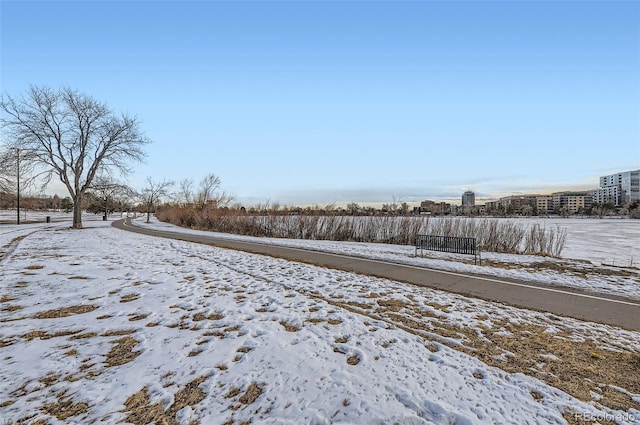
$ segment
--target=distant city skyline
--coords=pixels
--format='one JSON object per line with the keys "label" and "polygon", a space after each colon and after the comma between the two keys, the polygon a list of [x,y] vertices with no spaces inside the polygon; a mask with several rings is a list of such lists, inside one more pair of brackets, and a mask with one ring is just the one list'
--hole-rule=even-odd
{"label": "distant city skyline", "polygon": [[[462,205],[461,196],[468,191],[474,192],[476,205],[483,204],[488,201],[495,201],[503,197],[523,195],[549,195],[553,193],[568,191],[589,191],[599,187],[599,181],[600,175],[592,179],[593,183],[580,186],[569,186],[559,183],[555,185],[549,185],[546,190],[525,190],[521,188],[508,192],[504,192],[491,196],[469,189],[457,193],[441,191],[442,196],[433,193],[421,197],[419,188],[407,197],[392,195],[387,199],[383,196],[391,192],[379,191],[374,188],[355,190],[351,192],[327,193],[323,203],[321,194],[320,201],[306,202],[288,202],[278,199],[258,199],[254,201],[240,197],[235,197],[233,203],[238,203],[247,206],[255,206],[261,204],[278,204],[282,206],[324,206],[328,205],[345,206],[350,203],[356,203],[362,206],[379,206],[394,203],[400,204],[406,202],[412,206],[415,206],[426,200],[441,202],[447,202],[453,205]],[[56,195],[63,197],[68,195],[66,188],[54,180],[43,194],[51,196]],[[357,197],[372,199],[378,197],[379,201],[358,201]],[[615,174],[634,170],[617,170],[603,175]],[[296,199],[302,198],[303,194],[293,194]]]}
{"label": "distant city skyline", "polygon": [[[599,176],[640,168],[640,2],[612,1],[480,1],[238,1],[35,2],[0,1],[0,79],[2,91],[17,97],[31,85],[69,86],[107,103],[111,109],[137,115],[153,143],[147,147],[148,159],[127,179],[134,188],[143,188],[145,178],[197,181],[210,172],[220,176],[223,188],[245,206],[269,202],[283,205],[417,203],[426,199],[459,203],[462,192],[474,190],[477,203],[517,193],[550,193],[563,190],[587,190],[597,187]],[[47,193],[66,196],[62,186],[54,181]]]}

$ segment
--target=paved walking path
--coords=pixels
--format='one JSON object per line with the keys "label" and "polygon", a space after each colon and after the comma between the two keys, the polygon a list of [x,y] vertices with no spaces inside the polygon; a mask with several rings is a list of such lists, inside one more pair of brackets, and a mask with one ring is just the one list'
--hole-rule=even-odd
{"label": "paved walking path", "polygon": [[552,287],[548,285],[502,280],[486,277],[471,276],[458,273],[434,270],[415,266],[309,250],[221,238],[210,235],[197,235],[148,229],[133,226],[129,220],[118,220],[112,224],[117,228],[148,235],[204,244],[282,258],[293,261],[298,261],[336,269],[385,278],[488,300],[501,302],[515,306],[617,326],[633,330],[640,330],[640,301],[566,288]]}

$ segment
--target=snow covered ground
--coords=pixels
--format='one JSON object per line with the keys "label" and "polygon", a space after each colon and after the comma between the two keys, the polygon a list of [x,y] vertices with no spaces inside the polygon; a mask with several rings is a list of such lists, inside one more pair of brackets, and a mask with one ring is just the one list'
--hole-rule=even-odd
{"label": "snow covered ground", "polygon": [[[350,242],[317,241],[271,238],[259,238],[187,229],[159,221],[153,217],[150,224],[141,218],[134,221],[136,226],[156,229],[180,233],[207,234],[222,238],[249,240],[269,244],[296,247],[402,263],[456,272],[486,275],[519,280],[527,282],[538,282],[556,286],[576,287],[598,293],[612,294],[640,300],[640,269],[635,267],[619,267],[586,260],[592,252],[591,248],[594,244],[598,246],[609,246],[611,250],[620,249],[632,255],[640,249],[635,242],[640,239],[640,232],[636,235],[636,230],[640,231],[640,221],[624,220],[607,220],[619,233],[616,238],[602,230],[596,233],[595,228],[601,220],[588,220],[595,222],[592,228],[593,232],[587,232],[589,237],[583,234],[585,250],[581,252],[577,247],[572,248],[573,255],[579,260],[569,258],[557,259],[539,256],[487,253],[482,253],[483,265],[474,265],[473,257],[462,255],[424,251],[421,256],[417,256],[414,248],[409,246]],[[573,229],[580,234],[580,225]],[[600,236],[599,242],[595,242],[596,234]],[[618,241],[607,240],[608,237]]]}
{"label": "snow covered ground", "polygon": [[[0,420],[58,424],[80,423],[283,424],[382,424],[593,423],[592,418],[619,424],[640,424],[640,333],[501,305],[405,284],[256,255],[130,233],[110,227],[110,222],[86,222],[86,230],[68,230],[68,224],[0,225]],[[394,247],[380,247],[398,257]]]}

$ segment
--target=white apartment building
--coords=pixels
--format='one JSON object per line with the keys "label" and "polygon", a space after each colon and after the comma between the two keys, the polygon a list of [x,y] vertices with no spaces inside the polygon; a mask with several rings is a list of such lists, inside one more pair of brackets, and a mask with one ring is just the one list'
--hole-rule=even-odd
{"label": "white apartment building", "polygon": [[640,201],[640,170],[634,170],[600,177],[600,188],[592,190],[593,202],[600,203],[612,202],[615,205],[624,205],[636,201]]}
{"label": "white apartment building", "polygon": [[617,185],[613,185],[611,186],[601,187],[592,191],[593,203],[602,204],[607,203],[611,203],[615,205],[621,205],[621,187]]}

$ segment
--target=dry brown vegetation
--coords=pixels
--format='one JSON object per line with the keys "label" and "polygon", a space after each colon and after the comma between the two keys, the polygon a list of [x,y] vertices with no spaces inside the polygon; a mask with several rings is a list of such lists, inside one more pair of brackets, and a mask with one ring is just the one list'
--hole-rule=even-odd
{"label": "dry brown vegetation", "polygon": [[300,330],[300,329],[297,325],[288,323],[289,322],[281,321],[280,320],[280,324],[284,327],[287,332],[296,332]]}
{"label": "dry brown vegetation", "polygon": [[161,403],[151,404],[148,389],[145,387],[138,392],[129,397],[125,402],[125,412],[127,415],[124,421],[136,425],[146,425],[150,423],[168,425],[175,425],[180,424],[175,415],[186,406],[193,406],[205,399],[206,395],[199,385],[203,383],[208,377],[202,376],[186,384],[186,385],[175,393],[174,401],[167,409],[163,409]]}
{"label": "dry brown vegetation", "polygon": [[83,331],[81,330],[62,330],[49,333],[49,332],[39,330],[35,330],[27,333],[21,336],[27,341],[30,341],[37,338],[44,340],[59,337],[74,335]]}
{"label": "dry brown vegetation", "polygon": [[[307,294],[313,297],[321,298],[334,305],[387,323],[424,338],[426,347],[431,351],[438,351],[437,344],[442,344],[475,357],[487,364],[511,373],[521,373],[533,376],[583,401],[591,402],[617,410],[640,409],[640,404],[628,395],[615,389],[620,386],[630,393],[640,394],[640,352],[627,351],[623,346],[607,347],[607,340],[602,342],[575,336],[570,328],[563,329],[560,322],[556,323],[549,319],[548,323],[514,323],[505,319],[491,320],[491,327],[480,326],[480,333],[476,326],[467,326],[463,323],[450,321],[412,300],[382,299],[364,293],[360,301],[345,301],[315,294]],[[448,312],[448,307],[433,303],[426,304],[433,309]],[[357,364],[357,355],[347,360],[349,364]],[[336,344],[348,341],[346,337],[335,338]],[[587,423],[572,416],[570,423]],[[485,315],[478,315],[477,320],[490,319]],[[592,392],[602,397],[596,401],[592,396]],[[561,328],[557,331],[547,331],[551,327]],[[345,354],[340,348],[336,347],[334,351]]]}
{"label": "dry brown vegetation", "polygon": [[128,363],[134,360],[140,353],[132,351],[139,342],[130,336],[127,336],[111,342],[114,344],[110,351],[106,356],[106,363],[109,367],[118,366]]}
{"label": "dry brown vegetation", "polygon": [[127,294],[122,296],[120,300],[121,303],[124,303],[133,301],[138,299],[139,298],[139,294],[133,293],[129,294]]}
{"label": "dry brown vegetation", "polygon": [[489,218],[464,218],[460,217],[438,218],[407,216],[369,216],[363,217],[344,215],[285,215],[277,214],[253,215],[230,209],[197,209],[172,206],[155,213],[159,220],[189,228],[261,237],[345,241],[413,245],[418,234],[476,238],[481,251],[505,253],[534,254],[559,257],[566,241],[566,231],[560,228],[548,229],[538,224],[531,225]]}
{"label": "dry brown vegetation", "polygon": [[251,404],[262,394],[262,390],[261,386],[260,386],[255,383],[251,383],[245,392],[238,400],[241,403],[246,405]]}
{"label": "dry brown vegetation", "polygon": [[15,298],[13,298],[6,294],[2,294],[2,296],[0,296],[0,303],[10,302],[11,301],[15,300]]}
{"label": "dry brown vegetation", "polygon": [[356,355],[352,355],[347,358],[347,364],[352,365],[357,365],[360,361],[360,357]]}
{"label": "dry brown vegetation", "polygon": [[53,416],[62,421],[65,421],[66,419],[86,413],[89,409],[89,405],[84,402],[76,402],[70,396],[66,394],[66,390],[62,390],[58,395],[58,399],[56,402],[44,405],[42,411]]}
{"label": "dry brown vegetation", "polygon": [[90,312],[98,308],[97,306],[91,305],[76,305],[72,306],[55,309],[49,310],[37,313],[31,318],[40,319],[59,318],[77,314],[82,314]]}

